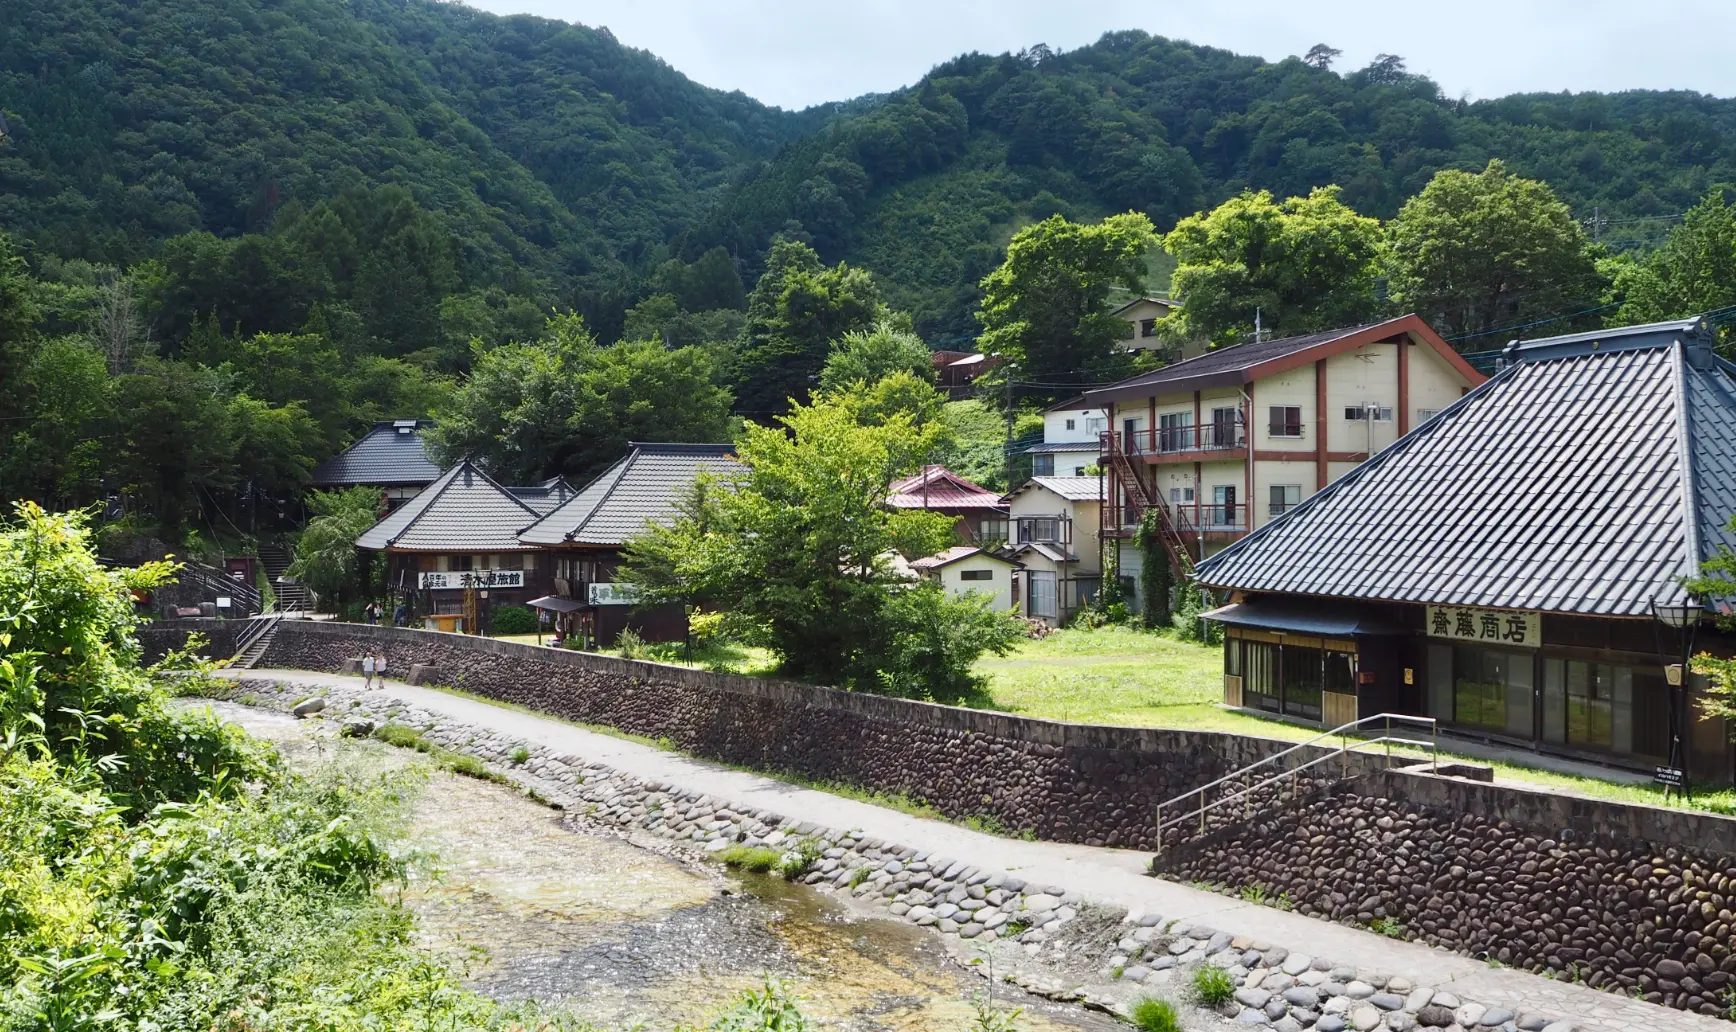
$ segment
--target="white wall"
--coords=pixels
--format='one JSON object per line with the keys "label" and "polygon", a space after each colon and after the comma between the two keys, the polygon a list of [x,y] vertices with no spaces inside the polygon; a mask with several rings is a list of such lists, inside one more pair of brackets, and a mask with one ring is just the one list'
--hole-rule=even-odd
{"label": "white wall", "polygon": [[[998,612],[1011,611],[1013,607],[1012,584],[1013,566],[980,553],[942,567],[927,574],[936,579],[952,594],[962,596],[972,592],[989,596],[994,610]],[[987,572],[990,580],[966,580],[963,576],[964,571]]]}
{"label": "white wall", "polygon": [[1095,448],[1099,440],[1098,433],[1107,427],[1107,411],[1101,407],[1084,407],[1044,412],[1044,442],[1049,444],[1078,442],[1089,443]]}

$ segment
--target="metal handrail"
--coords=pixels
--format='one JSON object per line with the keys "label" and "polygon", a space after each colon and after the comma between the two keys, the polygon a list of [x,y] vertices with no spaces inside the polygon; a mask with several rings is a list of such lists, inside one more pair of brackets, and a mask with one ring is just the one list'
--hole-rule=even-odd
{"label": "metal handrail", "polygon": [[1159,831],[1192,817],[1203,816],[1213,810],[1247,797],[1270,785],[1289,779],[1294,779],[1297,774],[1314,766],[1340,758],[1353,748],[1366,745],[1393,744],[1415,746],[1428,749],[1430,743],[1416,740],[1384,736],[1373,740],[1358,740],[1355,746],[1318,757],[1289,770],[1274,775],[1258,783],[1247,784],[1233,794],[1222,797],[1207,805],[1203,805],[1196,811],[1191,811],[1159,824]]}
{"label": "metal handrail", "polygon": [[1239,769],[1217,780],[1190,790],[1160,804],[1160,807],[1167,806],[1205,790],[1244,776],[1258,767],[1274,763],[1289,755],[1302,750],[1324,739],[1336,736],[1346,738],[1351,730],[1375,721],[1386,721],[1386,729],[1390,731],[1391,721],[1396,720],[1425,724],[1434,729],[1438,724],[1437,718],[1388,713],[1382,713],[1345,724],[1317,735],[1292,747]]}
{"label": "metal handrail", "polygon": [[237,638],[236,654],[240,655],[259,640],[271,627],[274,623],[281,619],[281,614],[263,614],[252,618],[248,621],[249,625]]}

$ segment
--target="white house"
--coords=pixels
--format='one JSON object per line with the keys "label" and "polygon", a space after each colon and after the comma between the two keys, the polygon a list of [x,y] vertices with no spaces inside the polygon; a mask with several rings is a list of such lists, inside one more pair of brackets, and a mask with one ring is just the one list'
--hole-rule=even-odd
{"label": "white house", "polygon": [[1025,567],[1021,574],[1021,601],[1025,615],[1059,625],[1094,598],[1100,585],[1102,568],[1099,541],[1100,477],[1034,477],[1008,495],[1010,554]]}
{"label": "white house", "polygon": [[1021,565],[1015,561],[973,546],[960,545],[910,563],[910,568],[923,579],[937,581],[952,594],[961,596],[974,593],[990,596],[993,611],[1004,612],[1013,610],[1016,601],[1013,590],[1014,575]]}
{"label": "white house", "polygon": [[1130,350],[1152,350],[1163,346],[1159,338],[1157,325],[1182,307],[1179,303],[1166,298],[1137,297],[1110,313],[1129,324],[1129,331],[1124,337],[1124,347]]}
{"label": "white house", "polygon": [[1026,453],[1032,457],[1032,476],[1083,477],[1098,467],[1101,451],[1101,436],[1108,427],[1108,415],[1106,407],[1086,405],[1081,398],[1075,397],[1054,406],[1044,412],[1044,428],[1043,441],[1026,449]]}

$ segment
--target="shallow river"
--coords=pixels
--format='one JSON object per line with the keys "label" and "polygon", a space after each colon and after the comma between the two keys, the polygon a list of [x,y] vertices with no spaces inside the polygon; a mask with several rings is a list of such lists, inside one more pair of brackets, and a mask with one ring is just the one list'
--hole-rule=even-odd
{"label": "shallow river", "polygon": [[[426,945],[455,959],[474,988],[498,997],[529,998],[568,1008],[603,1026],[669,1029],[682,1022],[702,1022],[736,991],[777,975],[801,997],[804,1013],[826,1027],[847,1030],[964,1030],[973,1019],[972,995],[984,992],[987,982],[952,958],[940,939],[896,921],[881,919],[808,887],[681,861],[606,833],[573,828],[552,811],[506,787],[434,771],[416,754],[375,743],[338,740],[321,724],[219,703],[218,710],[263,738],[274,739],[298,767],[339,761],[406,769],[408,780],[427,780],[414,798],[411,840],[432,857],[432,865],[412,882],[406,899],[420,917]],[[1107,1016],[1031,997],[1003,984],[996,987],[997,1004],[1024,1007],[1021,1029],[1125,1029]]]}

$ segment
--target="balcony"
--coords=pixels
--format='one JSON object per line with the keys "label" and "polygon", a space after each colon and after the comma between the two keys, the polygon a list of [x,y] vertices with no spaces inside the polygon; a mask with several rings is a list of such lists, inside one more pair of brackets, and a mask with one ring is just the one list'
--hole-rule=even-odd
{"label": "balcony", "polygon": [[1178,531],[1185,534],[1222,534],[1226,533],[1237,534],[1246,533],[1248,529],[1248,506],[1243,504],[1183,504],[1173,507],[1172,514]]}
{"label": "balcony", "polygon": [[1234,420],[1219,420],[1202,424],[1104,433],[1101,446],[1106,454],[1117,452],[1152,463],[1205,461],[1217,457],[1219,453],[1245,450],[1248,445],[1246,426],[1239,413]]}

